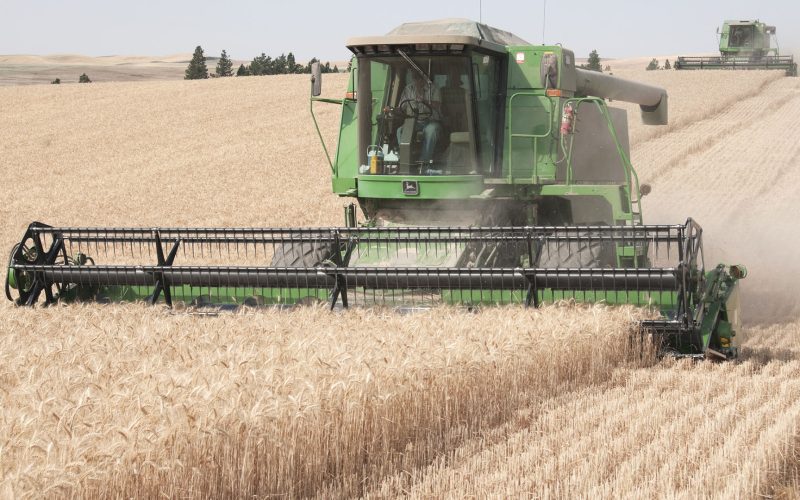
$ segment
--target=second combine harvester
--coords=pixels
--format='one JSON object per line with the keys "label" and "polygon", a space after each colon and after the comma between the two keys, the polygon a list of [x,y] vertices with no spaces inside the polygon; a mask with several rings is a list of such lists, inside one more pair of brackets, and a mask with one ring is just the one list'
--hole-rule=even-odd
{"label": "second combine harvester", "polygon": [[720,56],[697,57],[681,56],[676,59],[675,70],[718,69],[743,70],[753,69],[760,70],[784,70],[787,76],[797,76],[797,65],[794,61],[792,56],[781,56],[777,45],[776,26],[771,26],[757,20],[725,20],[722,29],[718,31]]}
{"label": "second combine harvester", "polygon": [[643,329],[663,336],[666,349],[680,354],[724,358],[735,357],[739,338],[735,283],[747,273],[741,266],[719,265],[708,271],[704,268],[700,227],[692,220],[676,225],[643,225],[640,200],[645,191],[630,163],[626,111],[607,106],[606,98],[639,104],[645,124],[667,124],[667,92],[663,89],[577,68],[573,52],[558,46],[534,46],[509,33],[467,20],[404,24],[386,35],[348,40],[352,54],[350,79],[344,100],[319,97],[322,76],[316,71],[312,79],[312,105],[323,100],[343,106],[338,144],[331,166],[333,192],[356,200],[364,220],[357,224],[355,203],[345,209],[345,228],[59,228],[33,222],[12,252],[6,286],[7,296],[19,304],[76,300],[175,302],[233,305],[282,305],[326,301],[333,307],[378,304],[409,308],[438,304],[491,305],[518,303],[532,306],[564,299],[651,307],[656,318],[643,322]]}

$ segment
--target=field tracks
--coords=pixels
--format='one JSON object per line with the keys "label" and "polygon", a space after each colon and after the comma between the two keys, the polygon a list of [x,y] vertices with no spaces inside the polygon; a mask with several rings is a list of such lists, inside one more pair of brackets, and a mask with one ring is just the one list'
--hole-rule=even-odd
{"label": "field tracks", "polygon": [[[637,140],[633,141],[637,147],[643,144],[657,139],[665,135],[683,130],[699,121],[724,113],[730,106],[746,99],[758,97],[767,91],[772,84],[782,79],[776,75],[770,75],[762,80],[752,88],[746,88],[734,93],[729,93],[723,98],[705,99],[696,103],[692,111],[685,111],[676,116],[671,116],[669,125],[658,127],[649,127],[647,133],[642,134]],[[672,93],[671,100],[675,101],[674,89],[670,82],[664,82],[663,86],[667,89],[668,94]],[[679,87],[680,98],[684,98],[688,91]]]}
{"label": "field tracks", "polygon": [[454,459],[431,466],[412,482],[395,476],[384,482],[374,497],[445,498],[520,496],[547,497],[739,497],[759,494],[771,495],[788,485],[797,486],[797,433],[800,414],[800,360],[761,363],[758,359],[730,365],[666,361],[653,368],[618,370],[612,382],[557,397],[530,410],[528,424],[513,430],[505,441],[454,451]]}
{"label": "field tracks", "polygon": [[[646,178],[648,182],[656,182],[675,168],[695,157],[704,153],[724,141],[738,142],[731,137],[738,136],[742,139],[762,133],[765,123],[775,122],[774,117],[780,114],[791,104],[800,98],[800,94],[791,91],[796,84],[788,79],[766,81],[759,88],[758,92],[735,102],[717,107],[702,118],[692,122],[686,122],[665,133],[646,140],[636,146],[638,154],[651,160],[650,164],[646,167],[648,174]],[[758,120],[753,120],[754,115],[758,115]]]}

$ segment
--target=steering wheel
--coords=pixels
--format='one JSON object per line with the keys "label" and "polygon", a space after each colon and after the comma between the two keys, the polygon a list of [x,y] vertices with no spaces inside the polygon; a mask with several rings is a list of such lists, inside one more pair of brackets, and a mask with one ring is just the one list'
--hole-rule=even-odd
{"label": "steering wheel", "polygon": [[431,119],[434,113],[432,106],[427,102],[414,99],[405,99],[399,103],[396,109],[403,116],[407,118],[416,118],[417,120],[424,121]]}

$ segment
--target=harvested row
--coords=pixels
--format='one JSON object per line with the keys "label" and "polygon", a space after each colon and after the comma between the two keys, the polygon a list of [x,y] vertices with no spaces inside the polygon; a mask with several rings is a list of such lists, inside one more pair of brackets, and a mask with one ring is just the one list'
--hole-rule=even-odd
{"label": "harvested row", "polygon": [[472,437],[502,424],[530,402],[608,380],[617,366],[652,362],[631,340],[632,321],[641,313],[629,308],[550,307],[542,310],[508,308],[488,310],[477,315],[446,309],[406,316],[371,309],[334,314],[319,308],[204,317],[173,315],[142,306],[114,307],[90,306],[41,310],[8,312],[0,340],[0,457],[0,492],[36,497],[58,495],[147,497],[306,495],[355,495],[391,474],[420,467]]}
{"label": "harvested row", "polygon": [[[744,97],[718,113],[706,116],[679,129],[637,145],[634,149],[638,173],[647,181],[657,183],[675,168],[711,151],[724,162],[753,147],[752,142],[765,138],[770,140],[772,148],[754,148],[762,159],[769,158],[774,149],[783,149],[781,142],[789,139],[788,134],[778,134],[764,133],[773,130],[785,130],[786,122],[794,119],[790,115],[797,96],[793,90],[796,86],[793,79],[782,79],[768,83],[761,93]],[[698,172],[700,181],[711,180],[712,169],[708,166]],[[725,188],[721,195],[729,195],[734,183],[726,183],[719,187]],[[756,180],[751,177],[745,177],[744,182]],[[755,172],[734,172],[738,174],[751,174]],[[765,121],[771,127],[765,131]],[[760,120],[752,120],[757,115]],[[729,174],[730,170],[726,169],[725,173]]]}
{"label": "harvested row", "polygon": [[535,497],[750,497],[759,494],[772,494],[797,480],[797,465],[791,462],[800,449],[798,438],[800,415],[800,322],[758,332],[745,351],[743,364],[720,364],[664,361],[657,367],[618,370],[605,389],[585,388],[544,402],[519,413],[503,431],[507,436],[486,447],[470,443],[421,473],[393,477],[373,492],[381,497],[405,494],[411,498],[516,497],[523,494]]}
{"label": "harvested row", "polygon": [[615,76],[656,85],[667,89],[669,97],[669,125],[657,127],[644,125],[639,118],[639,106],[622,102],[614,102],[613,105],[627,109],[629,114],[630,141],[634,149],[634,165],[643,160],[635,154],[639,145],[681,130],[697,122],[714,117],[736,103],[764,93],[770,83],[784,77],[782,71],[647,71],[627,68],[613,71]]}

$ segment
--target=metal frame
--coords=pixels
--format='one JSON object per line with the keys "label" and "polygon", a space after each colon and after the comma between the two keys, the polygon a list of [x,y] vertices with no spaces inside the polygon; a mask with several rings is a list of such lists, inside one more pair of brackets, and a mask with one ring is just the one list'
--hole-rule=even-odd
{"label": "metal frame", "polygon": [[[31,224],[13,256],[10,269],[15,275],[32,277],[32,289],[21,293],[18,304],[33,305],[44,290],[46,305],[59,299],[49,291],[53,285],[104,286],[150,286],[149,302],[155,303],[163,292],[166,304],[172,304],[171,287],[317,288],[331,291],[331,307],[341,300],[342,307],[349,307],[347,290],[357,288],[389,290],[518,290],[526,292],[526,304],[539,305],[534,292],[544,289],[591,292],[626,291],[630,292],[673,291],[684,297],[680,312],[690,311],[689,295],[684,292],[691,287],[689,269],[696,265],[700,234],[699,227],[690,220],[686,225],[626,226],[448,228],[411,227],[273,228],[60,228],[37,223]],[[678,253],[669,267],[598,268],[539,267],[543,251],[587,244],[641,245],[676,249]],[[517,245],[527,253],[529,265],[524,267],[422,267],[368,265],[370,253],[414,251],[428,255],[462,252],[469,245],[482,248],[500,248],[504,245]],[[314,266],[290,268],[259,265],[181,265],[180,251],[184,259],[217,257],[236,261],[256,252],[269,253],[268,247],[287,245],[322,245],[335,249],[329,262]],[[131,256],[155,255],[155,263],[107,264],[100,262],[100,255],[107,255],[109,260]],[[67,256],[91,254],[96,264],[81,266]],[[36,247],[36,259],[31,259],[22,252],[32,244]],[[355,253],[362,259],[355,267],[350,265]],[[165,242],[172,242],[169,252],[165,253]]]}

